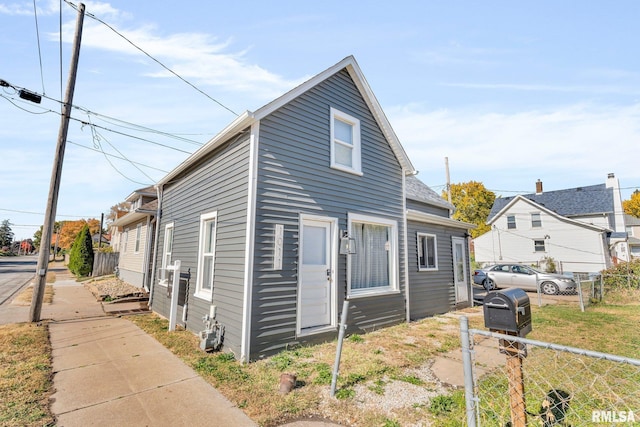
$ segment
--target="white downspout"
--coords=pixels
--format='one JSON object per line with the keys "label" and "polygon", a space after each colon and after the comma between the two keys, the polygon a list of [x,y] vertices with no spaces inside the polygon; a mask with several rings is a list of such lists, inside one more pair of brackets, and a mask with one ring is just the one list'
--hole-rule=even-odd
{"label": "white downspout", "polygon": [[254,261],[256,211],[258,160],[259,132],[259,121],[251,126],[251,133],[249,143],[249,171],[248,182],[247,213],[245,250],[244,271],[244,289],[241,340],[241,348],[240,361],[244,363],[249,362],[250,356],[252,309],[252,300]]}
{"label": "white downspout", "polygon": [[152,254],[152,268],[151,275],[150,290],[149,307],[152,307],[154,295],[154,291],[156,278],[156,264],[159,236],[159,231],[161,222],[162,202],[163,190],[161,185],[155,185],[157,196],[157,206],[156,219],[155,236]]}
{"label": "white downspout", "polygon": [[408,256],[408,231],[407,216],[406,193],[406,177],[407,175],[403,169],[402,177],[403,199],[402,209],[403,213],[404,229],[403,237],[404,241],[404,270],[405,286],[406,314],[406,322],[409,323],[410,321],[410,289]]}

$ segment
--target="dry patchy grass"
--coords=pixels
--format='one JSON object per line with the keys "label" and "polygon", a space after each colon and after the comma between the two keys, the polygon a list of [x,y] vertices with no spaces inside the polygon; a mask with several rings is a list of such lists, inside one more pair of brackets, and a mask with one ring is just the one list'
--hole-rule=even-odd
{"label": "dry patchy grass", "polygon": [[54,419],[49,410],[48,400],[52,390],[51,376],[52,370],[50,357],[51,351],[48,335],[48,328],[46,324],[38,325],[25,323],[21,324],[0,325],[0,426],[34,426],[53,425]]}
{"label": "dry patchy grass", "polygon": [[[433,395],[440,385],[420,378],[417,370],[436,355],[459,347],[457,317],[441,316],[407,324],[401,324],[364,335],[352,335],[345,340],[341,361],[337,396],[343,399],[332,399],[329,394],[336,349],[336,342],[287,350],[267,359],[244,365],[235,361],[232,355],[223,353],[206,354],[199,350],[197,337],[187,331],[167,332],[167,320],[151,314],[129,318],[176,354],[259,424],[263,426],[274,426],[286,421],[310,416],[329,419],[348,425],[375,426],[388,424],[397,419],[404,425],[415,424],[426,417],[425,408],[403,402],[397,407],[385,410],[368,405],[360,395],[382,393],[394,387],[404,389],[415,387]],[[281,373],[294,373],[297,378],[297,385],[293,392],[285,395],[278,394]]]}
{"label": "dry patchy grass", "polygon": [[[30,285],[17,295],[11,303],[14,305],[18,305],[23,306],[30,305],[32,300],[33,294],[33,285]],[[53,285],[45,285],[45,292],[43,298],[43,304],[51,304],[53,300],[54,292]]]}

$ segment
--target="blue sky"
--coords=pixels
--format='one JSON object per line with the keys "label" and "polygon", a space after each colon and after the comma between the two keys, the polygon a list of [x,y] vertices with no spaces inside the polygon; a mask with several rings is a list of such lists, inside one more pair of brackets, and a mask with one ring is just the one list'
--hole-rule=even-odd
{"label": "blue sky", "polygon": [[[215,100],[236,113],[257,108],[349,55],[354,55],[423,181],[439,192],[445,184],[444,158],[448,156],[452,183],[476,180],[502,196],[533,192],[536,179],[543,180],[545,191],[604,183],[610,171],[620,179],[625,200],[640,184],[640,67],[637,53],[639,1],[598,2],[418,1],[377,2],[325,1],[321,2],[277,1],[267,2],[119,1],[86,3],[86,11],[105,22]],[[86,16],[74,102],[73,120],[70,126],[57,212],[57,220],[98,217],[136,189],[155,182],[235,118],[234,114],[175,77],[95,19]],[[60,117],[61,86],[66,85],[76,11],[62,2],[62,62],[60,58],[60,0],[36,0],[42,64],[40,68],[33,1],[0,1],[0,79],[48,96],[39,106],[19,99],[10,87],[0,90],[0,148],[4,159],[0,172],[0,220],[9,219],[17,238],[31,237],[43,220]]]}

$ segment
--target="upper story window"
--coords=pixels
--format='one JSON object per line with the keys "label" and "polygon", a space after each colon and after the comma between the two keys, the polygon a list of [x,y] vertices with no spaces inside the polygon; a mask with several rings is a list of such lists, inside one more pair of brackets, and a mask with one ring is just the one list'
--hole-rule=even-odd
{"label": "upper story window", "polygon": [[356,253],[349,256],[348,260],[350,272],[349,277],[348,294],[352,296],[361,295],[370,295],[398,290],[398,284],[397,273],[398,269],[397,222],[385,219],[355,214],[349,214],[350,235],[355,241]]}
{"label": "upper story window", "polygon": [[196,291],[195,295],[202,298],[210,299],[213,291],[215,251],[216,241],[216,226],[217,212],[210,213],[201,215],[200,224],[200,231],[198,273],[198,277]]}
{"label": "upper story window", "polygon": [[515,215],[508,215],[507,218],[507,228],[510,229],[516,229],[516,219]]}
{"label": "upper story window", "polygon": [[545,245],[545,241],[543,240],[534,240],[534,251],[537,252],[545,252],[546,250]]}
{"label": "upper story window", "polygon": [[360,120],[333,108],[331,108],[331,123],[330,127],[331,147],[331,167],[337,169],[359,175],[362,174],[361,167]]}
{"label": "upper story window", "polygon": [[533,228],[537,228],[542,227],[542,224],[541,215],[538,211],[538,213],[531,213],[531,225]]}
{"label": "upper story window", "polygon": [[431,234],[418,233],[417,235],[418,267],[419,271],[437,270],[437,253],[436,236]]}

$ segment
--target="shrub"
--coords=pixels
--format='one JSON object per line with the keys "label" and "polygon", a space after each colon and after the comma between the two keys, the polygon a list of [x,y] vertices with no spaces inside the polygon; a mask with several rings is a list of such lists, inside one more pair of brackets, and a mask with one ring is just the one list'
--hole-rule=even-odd
{"label": "shrub", "polygon": [[623,262],[602,271],[605,288],[612,289],[629,288],[640,289],[640,259],[635,259],[629,262]]}
{"label": "shrub", "polygon": [[68,269],[75,275],[79,277],[86,277],[91,274],[93,266],[94,255],[92,241],[88,225],[85,225],[75,239],[70,251]]}

